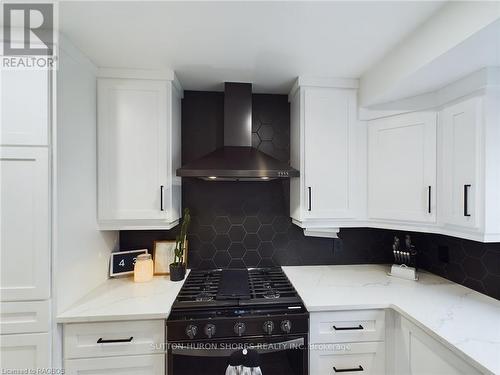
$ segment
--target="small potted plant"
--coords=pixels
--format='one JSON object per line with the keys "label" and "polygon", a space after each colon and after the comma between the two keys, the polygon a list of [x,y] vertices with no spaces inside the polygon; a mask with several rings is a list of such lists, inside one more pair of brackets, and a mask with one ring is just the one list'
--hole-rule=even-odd
{"label": "small potted plant", "polygon": [[187,231],[190,223],[190,213],[188,208],[184,208],[183,219],[181,227],[180,232],[176,237],[176,246],[174,252],[174,262],[169,265],[170,275],[170,281],[179,281],[184,279],[186,270],[186,265],[184,261],[185,250],[186,244]]}

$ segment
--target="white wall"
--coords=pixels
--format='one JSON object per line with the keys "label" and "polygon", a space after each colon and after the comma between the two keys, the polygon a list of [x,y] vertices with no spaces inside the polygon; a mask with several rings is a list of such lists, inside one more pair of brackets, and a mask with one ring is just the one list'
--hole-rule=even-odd
{"label": "white wall", "polygon": [[97,229],[96,217],[96,67],[68,42],[65,38],[61,38],[60,58],[57,80],[57,157],[56,168],[57,172],[56,225],[56,252],[54,262],[54,285],[56,300],[56,313],[62,312],[84,295],[107,279],[109,255],[116,245],[118,232],[102,232]]}
{"label": "white wall", "polygon": [[[500,3],[493,1],[480,1],[476,2],[449,2],[432,17],[403,40],[380,61],[362,75],[359,89],[360,106],[364,107],[382,103],[388,101],[387,97],[395,87],[435,60],[443,56],[451,50],[496,21],[500,19]],[[462,56],[460,63],[468,66],[478,56]],[[463,72],[450,80],[457,79],[461,76],[468,74],[481,67],[474,66],[471,71]],[[444,75],[449,74],[446,70],[440,72]],[[450,82],[442,82],[442,86]],[[436,79],[441,79],[438,74]],[[394,100],[391,96],[390,100]]]}

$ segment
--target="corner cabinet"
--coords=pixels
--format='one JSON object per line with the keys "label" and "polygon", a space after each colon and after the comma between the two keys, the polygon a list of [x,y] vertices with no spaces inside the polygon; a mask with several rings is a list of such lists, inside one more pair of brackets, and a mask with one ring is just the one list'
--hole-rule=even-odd
{"label": "corner cabinet", "polygon": [[445,108],[440,113],[441,134],[440,139],[443,166],[441,177],[443,189],[442,197],[443,207],[441,218],[441,224],[449,232],[458,236],[487,242],[500,241],[500,156],[500,132],[499,128],[500,118],[499,112],[500,94],[492,90],[483,95],[466,99]]}
{"label": "corner cabinet", "polygon": [[305,229],[305,233],[322,233],[322,236],[335,236],[339,227],[346,222],[353,221],[361,216],[363,203],[365,163],[366,157],[366,129],[364,123],[357,121],[357,90],[353,88],[303,86],[299,83],[290,95],[291,111],[291,165],[300,171],[300,177],[290,179],[290,212],[293,223]]}
{"label": "corner cabinet", "polygon": [[437,116],[435,112],[418,112],[379,119],[370,122],[368,132],[368,214],[370,219],[430,223],[436,222],[436,143],[437,133],[436,122]]}
{"label": "corner cabinet", "polygon": [[452,351],[411,322],[398,314],[397,313],[395,318],[394,341],[394,349],[392,367],[388,373],[400,375],[427,375],[431,374],[450,375],[478,375],[482,373]]}
{"label": "corner cabinet", "polygon": [[181,155],[181,108],[182,90],[172,81],[99,78],[98,83],[98,222],[101,230],[154,229],[170,229],[178,224],[181,213],[181,179],[175,176],[175,170],[180,167]]}

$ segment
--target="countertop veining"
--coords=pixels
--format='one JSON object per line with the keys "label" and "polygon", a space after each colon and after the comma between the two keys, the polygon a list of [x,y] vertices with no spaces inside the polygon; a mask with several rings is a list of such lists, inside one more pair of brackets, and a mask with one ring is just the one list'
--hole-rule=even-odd
{"label": "countertop veining", "polygon": [[109,279],[84,297],[67,310],[58,315],[56,319],[58,323],[66,323],[127,320],[160,319],[167,319],[173,303],[184,281],[174,282],[170,281],[168,276],[155,276],[151,282],[141,283],[135,283],[131,277],[123,278]]}
{"label": "countertop veining", "polygon": [[392,308],[422,328],[463,357],[476,363],[495,374],[500,374],[500,301],[487,296],[432,274],[424,272],[419,273],[420,278],[418,282],[400,279],[388,276],[389,266],[381,265],[351,265],[347,266],[308,266],[282,267],[302,298],[309,312],[318,311],[381,308]]}

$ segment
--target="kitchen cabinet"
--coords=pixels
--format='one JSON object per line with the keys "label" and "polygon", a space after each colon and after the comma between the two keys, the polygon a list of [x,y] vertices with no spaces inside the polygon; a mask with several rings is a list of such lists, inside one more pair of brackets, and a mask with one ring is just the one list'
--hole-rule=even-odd
{"label": "kitchen cabinet", "polygon": [[11,147],[1,146],[0,151],[0,166],[2,186],[1,193],[1,233],[2,243],[0,268],[1,266],[1,301],[41,300],[50,298],[50,206],[49,183],[49,162],[48,149],[44,147]]}
{"label": "kitchen cabinet", "polygon": [[30,333],[43,332],[49,331],[50,311],[50,304],[48,300],[42,301],[32,301],[10,302],[0,302],[0,334]]}
{"label": "kitchen cabinet", "polygon": [[41,69],[33,70],[1,70],[0,74],[1,96],[1,128],[0,143],[3,145],[44,146],[48,145],[50,107],[50,81],[51,75],[49,71]]}
{"label": "kitchen cabinet", "polygon": [[137,320],[135,321],[121,321],[82,323],[69,323],[63,325],[63,340],[64,366],[68,374],[136,374],[161,375],[165,374],[165,320]]}
{"label": "kitchen cabinet", "polygon": [[435,112],[414,112],[370,121],[368,128],[368,212],[369,218],[373,220],[414,222],[421,223],[436,223],[436,195],[436,141],[437,133]]}
{"label": "kitchen cabinet", "polygon": [[446,231],[453,235],[481,241],[496,242],[500,241],[500,196],[498,192],[500,188],[500,131],[498,125],[500,118],[498,106],[500,95],[497,91],[487,91],[481,95],[465,99],[443,108],[440,114],[441,136],[439,144],[441,148],[442,158],[442,168],[440,168],[442,187],[441,199],[443,203],[441,219],[441,224]]}
{"label": "kitchen cabinet", "polygon": [[386,374],[386,364],[385,323],[386,315],[384,310],[350,310],[347,311],[310,312],[310,374],[321,375],[330,375],[338,372],[342,373],[361,372],[365,374]]}
{"label": "kitchen cabinet", "polygon": [[463,227],[476,228],[479,223],[479,210],[481,186],[480,176],[482,124],[481,111],[482,101],[480,97],[475,97],[442,109],[440,115],[442,138],[441,147],[443,166],[441,170],[443,189],[442,201],[443,221],[446,224]]}
{"label": "kitchen cabinet", "polygon": [[176,169],[180,167],[181,149],[180,127],[181,107],[181,92],[172,81],[99,78],[98,83],[98,220],[100,228],[104,230],[147,229],[169,229],[177,225],[181,214],[181,180],[175,174]]}
{"label": "kitchen cabinet", "polygon": [[421,329],[400,315],[396,315],[395,319],[394,342],[394,374],[403,375],[407,374],[416,375],[469,375],[480,374],[482,373],[470,365],[464,360],[426,333]]}
{"label": "kitchen cabinet", "polygon": [[357,219],[361,215],[364,190],[363,185],[365,141],[365,125],[357,120],[356,88],[321,87],[300,85],[300,81],[290,95],[291,111],[291,166],[300,171],[300,177],[290,179],[290,211],[292,219],[295,224],[307,229],[314,228],[338,228],[342,222]]}
{"label": "kitchen cabinet", "polygon": [[125,375],[165,375],[165,367],[164,358],[157,355],[139,355],[141,356],[121,357],[113,357],[90,359],[80,359],[65,361],[65,367],[66,373],[70,375],[112,375],[116,374]]}
{"label": "kitchen cabinet", "polygon": [[50,367],[50,337],[48,333],[34,333],[30,334],[23,334],[1,335],[0,340],[1,363],[2,369],[42,369]]}

